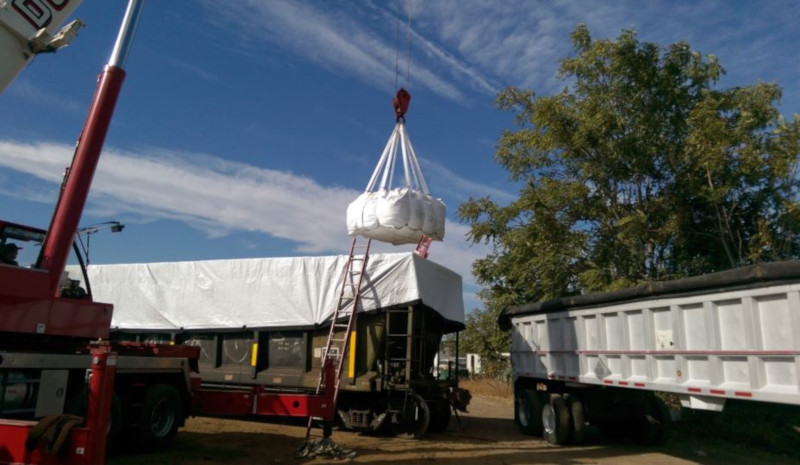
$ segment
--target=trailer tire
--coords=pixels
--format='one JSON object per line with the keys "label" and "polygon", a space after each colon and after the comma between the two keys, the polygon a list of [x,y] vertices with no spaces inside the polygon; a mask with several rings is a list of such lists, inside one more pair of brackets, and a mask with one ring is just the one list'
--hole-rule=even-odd
{"label": "trailer tire", "polygon": [[569,442],[578,445],[584,443],[586,432],[586,422],[584,409],[582,401],[577,397],[570,395],[565,395],[564,397],[569,413],[569,422],[570,426],[569,437]]}
{"label": "trailer tire", "polygon": [[139,443],[142,448],[149,451],[163,450],[172,442],[183,419],[182,403],[179,393],[173,386],[166,384],[159,384],[148,387],[145,393],[144,403],[140,412],[137,428]]}
{"label": "trailer tire", "polygon": [[661,429],[654,445],[664,445],[670,438],[673,431],[673,422],[670,410],[666,403],[662,398],[654,396],[661,421]]}
{"label": "trailer tire", "polygon": [[663,400],[656,396],[646,398],[643,410],[643,418],[637,421],[633,422],[633,437],[635,441],[643,445],[664,445],[671,435],[672,429],[672,419],[668,408]]}
{"label": "trailer tire", "polygon": [[542,434],[542,403],[539,395],[537,391],[530,389],[518,389],[515,401],[516,407],[516,415],[520,432],[527,435],[535,435],[537,436]]}
{"label": "trailer tire", "polygon": [[569,439],[570,427],[570,412],[564,399],[558,394],[551,394],[549,402],[543,406],[541,415],[544,439],[552,444],[559,445],[565,445]]}

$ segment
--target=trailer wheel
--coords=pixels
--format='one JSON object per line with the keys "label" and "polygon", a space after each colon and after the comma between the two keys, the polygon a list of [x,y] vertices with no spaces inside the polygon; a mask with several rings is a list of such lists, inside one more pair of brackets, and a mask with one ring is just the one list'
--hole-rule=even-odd
{"label": "trailer wheel", "polygon": [[183,417],[181,398],[178,392],[173,386],[165,384],[158,384],[148,388],[145,393],[144,404],[140,412],[137,429],[140,446],[149,451],[161,450],[167,447],[173,440]]}
{"label": "trailer wheel", "polygon": [[430,424],[427,431],[434,432],[439,432],[445,430],[449,424],[452,414],[451,405],[445,400],[432,401],[428,406],[431,414]]}
{"label": "trailer wheel", "polygon": [[632,423],[632,435],[635,441],[644,445],[661,445],[665,443],[671,435],[672,429],[672,419],[668,408],[663,400],[656,396],[646,398],[643,410],[643,418]]}
{"label": "trailer wheel", "polygon": [[579,398],[571,395],[565,395],[564,397],[569,413],[569,442],[578,445],[584,443],[586,432],[586,422],[583,404]]}
{"label": "trailer wheel", "polygon": [[537,391],[530,389],[518,389],[515,401],[516,407],[516,412],[520,432],[527,435],[538,435],[542,434],[542,403],[539,395]]}
{"label": "trailer wheel", "polygon": [[549,443],[557,445],[563,445],[568,441],[570,430],[570,414],[566,403],[560,394],[551,394],[550,400],[542,409],[542,416],[543,436]]}

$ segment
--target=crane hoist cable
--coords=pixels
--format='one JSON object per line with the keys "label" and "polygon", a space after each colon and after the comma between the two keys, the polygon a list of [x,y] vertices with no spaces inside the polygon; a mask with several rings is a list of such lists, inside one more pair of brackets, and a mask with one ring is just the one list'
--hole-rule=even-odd
{"label": "crane hoist cable", "polygon": [[[411,97],[410,93],[401,86],[393,98],[393,105],[396,117],[396,121],[405,120],[404,116],[407,111],[410,103]],[[411,16],[412,0],[408,0],[406,34],[406,53],[407,57],[406,82],[407,87],[410,82],[410,46]],[[396,40],[396,49],[395,88],[398,87],[399,74],[400,38],[400,27],[401,23],[400,6],[400,0],[396,0],[397,17]]]}
{"label": "crane hoist cable", "polygon": [[[401,27],[400,0],[396,0],[396,15],[397,19],[396,28],[396,45],[395,49],[396,53],[395,66],[395,88],[398,88],[399,84],[400,66],[399,62],[400,58],[401,37],[400,32]],[[406,34],[406,81],[405,85],[410,86],[410,40],[411,24],[412,0],[408,0]]]}

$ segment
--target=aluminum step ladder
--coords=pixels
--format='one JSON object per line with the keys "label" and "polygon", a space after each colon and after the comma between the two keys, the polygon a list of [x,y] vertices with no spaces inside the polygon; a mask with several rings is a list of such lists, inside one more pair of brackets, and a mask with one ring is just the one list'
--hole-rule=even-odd
{"label": "aluminum step ladder", "polygon": [[[339,297],[331,321],[330,329],[325,348],[321,356],[321,364],[320,375],[316,391],[317,396],[325,389],[334,388],[333,402],[335,407],[339,394],[341,374],[343,369],[351,334],[355,326],[358,306],[361,299],[361,288],[367,265],[371,240],[367,238],[365,244],[360,245],[358,236],[353,238],[348,258],[343,271]],[[325,386],[324,368],[327,360],[333,360],[335,369],[332,386]],[[306,440],[310,438],[314,418],[310,417],[307,425]],[[323,425],[324,437],[330,436],[330,425]]]}

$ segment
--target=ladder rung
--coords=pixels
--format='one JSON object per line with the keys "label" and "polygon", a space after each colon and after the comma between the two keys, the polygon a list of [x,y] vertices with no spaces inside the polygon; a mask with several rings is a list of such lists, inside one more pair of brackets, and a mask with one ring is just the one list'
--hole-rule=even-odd
{"label": "ladder rung", "polygon": [[[330,381],[335,392],[334,398],[338,392],[346,349],[346,343],[350,337],[346,331],[343,338],[335,336],[337,329],[343,329],[350,330],[354,324],[357,310],[356,305],[360,296],[362,279],[368,258],[371,239],[368,239],[365,245],[360,245],[357,238],[353,238],[350,254],[346,263],[338,302],[332,319],[325,352],[324,360],[332,360],[338,362],[338,367]],[[326,364],[323,363],[317,387],[317,392],[327,384],[323,379],[323,372]],[[306,433],[307,438],[311,438],[312,420],[309,418]],[[347,319],[347,323],[336,323],[340,320]],[[356,266],[354,262],[361,262],[361,267]],[[363,253],[357,253],[356,250],[363,250]]]}

